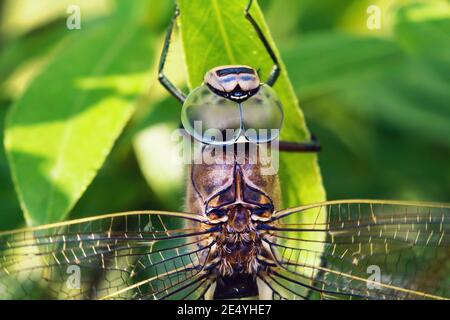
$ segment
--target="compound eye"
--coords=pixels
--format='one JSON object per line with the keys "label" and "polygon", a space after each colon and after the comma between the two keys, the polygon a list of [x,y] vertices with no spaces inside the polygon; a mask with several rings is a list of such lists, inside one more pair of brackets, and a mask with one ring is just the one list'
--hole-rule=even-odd
{"label": "compound eye", "polygon": [[277,138],[283,122],[283,113],[281,103],[275,91],[270,86],[262,84],[258,92],[242,103],[243,123],[246,138],[250,141],[256,143],[263,143],[271,141]]}
{"label": "compound eye", "polygon": [[213,209],[207,213],[207,216],[210,222],[211,223],[215,224],[222,223],[226,222],[228,219],[227,210],[217,209]]}
{"label": "compound eye", "polygon": [[204,143],[209,144],[221,145],[234,143],[241,134],[241,118],[239,105],[235,102],[219,96],[213,93],[205,84],[193,90],[188,96],[182,108],[181,119],[183,126],[187,132],[197,140]]}

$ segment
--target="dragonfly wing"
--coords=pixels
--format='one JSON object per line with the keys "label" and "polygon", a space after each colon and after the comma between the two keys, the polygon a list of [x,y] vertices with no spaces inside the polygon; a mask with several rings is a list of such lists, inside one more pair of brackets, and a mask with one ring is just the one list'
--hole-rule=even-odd
{"label": "dragonfly wing", "polygon": [[289,209],[277,212],[271,225],[263,226],[267,233],[264,240],[271,253],[276,266],[269,269],[262,278],[273,291],[275,297],[291,299],[301,298],[364,299],[435,299],[450,298],[450,205],[425,204],[402,202],[359,200],[335,201]]}
{"label": "dragonfly wing", "polygon": [[203,222],[202,218],[194,215],[178,213],[148,212],[130,212],[72,221],[35,228],[24,229],[0,234],[0,298],[51,299],[162,299],[200,298],[209,284],[209,278],[203,270],[213,241],[209,235],[214,230]]}

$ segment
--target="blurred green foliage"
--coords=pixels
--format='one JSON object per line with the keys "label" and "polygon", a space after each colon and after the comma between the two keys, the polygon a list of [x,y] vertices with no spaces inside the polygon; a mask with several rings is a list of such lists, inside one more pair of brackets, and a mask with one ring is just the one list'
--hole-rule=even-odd
{"label": "blurred green foliage", "polygon": [[[320,138],[323,148],[319,161],[328,198],[372,198],[422,200],[450,202],[450,172],[447,168],[450,156],[450,4],[444,0],[403,1],[399,0],[287,1],[259,0],[260,4],[297,94],[309,128]],[[156,64],[164,35],[173,7],[170,0],[139,0],[137,6],[130,6],[127,0],[48,0],[39,2],[40,11],[33,0],[0,0],[0,137],[4,137],[4,122],[12,107],[34,110],[35,119],[39,119],[39,110],[51,107],[39,103],[39,94],[72,83],[59,74],[65,63],[78,76],[91,67],[100,56],[94,49],[113,42],[117,33],[133,22],[140,34],[132,45],[126,46],[100,76],[111,76],[89,84],[112,86],[115,90],[99,90],[92,99],[118,96],[128,102],[117,109],[122,112],[131,106],[130,119],[124,116],[114,130],[102,132],[108,142],[97,159],[97,166],[92,168],[93,174],[85,180],[86,191],[71,199],[62,201],[57,215],[51,217],[37,204],[34,209],[35,223],[64,218],[86,216],[108,212],[142,209],[180,210],[183,202],[183,174],[175,171],[170,178],[165,177],[160,165],[164,160],[164,153],[158,151],[167,146],[166,142],[155,143],[155,138],[177,126],[178,104],[161,89],[156,80]],[[10,229],[25,224],[13,184],[3,145],[0,154],[0,229]],[[169,58],[169,74],[181,87],[186,81],[180,50],[175,42]],[[71,4],[78,4],[82,9],[82,29],[70,31],[66,28],[67,8]],[[368,30],[367,25],[367,6],[377,4],[382,10],[381,30]],[[22,171],[21,185],[30,186],[31,197],[41,197],[32,186],[43,172]],[[39,135],[39,126],[31,126],[29,138],[17,137],[20,144],[32,146],[32,136],[45,147],[45,138]],[[93,121],[91,131],[83,137],[76,134],[80,147],[99,137],[94,128],[100,123]],[[64,106],[71,103],[62,88],[58,93]],[[53,113],[52,124],[61,124],[54,118],[74,115]],[[8,126],[24,122],[9,115]],[[55,161],[50,147],[45,161]],[[95,32],[103,34],[99,38],[84,36]],[[64,60],[76,51],[81,50],[69,61]],[[85,103],[81,108],[91,109],[91,103]],[[65,180],[62,185],[68,188],[74,187]],[[74,160],[69,151],[67,161]],[[51,137],[58,140],[58,132]]]}

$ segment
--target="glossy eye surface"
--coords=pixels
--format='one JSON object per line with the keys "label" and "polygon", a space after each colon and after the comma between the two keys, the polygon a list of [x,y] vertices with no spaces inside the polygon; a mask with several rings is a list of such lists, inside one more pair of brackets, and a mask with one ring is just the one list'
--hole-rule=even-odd
{"label": "glossy eye surface", "polygon": [[243,128],[245,131],[245,136],[249,141],[257,143],[262,143],[271,141],[278,137],[283,121],[283,113],[281,103],[275,91],[269,85],[261,85],[259,91],[241,104],[243,119]]}
{"label": "glossy eye surface", "polygon": [[196,139],[207,144],[226,144],[233,143],[241,135],[241,114],[239,104],[235,102],[215,94],[205,84],[193,90],[188,96],[182,108],[181,119],[183,125],[187,132]]}

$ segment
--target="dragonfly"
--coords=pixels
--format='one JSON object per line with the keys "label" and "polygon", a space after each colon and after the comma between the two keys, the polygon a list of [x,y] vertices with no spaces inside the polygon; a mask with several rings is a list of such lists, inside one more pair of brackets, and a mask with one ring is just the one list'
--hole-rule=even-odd
{"label": "dragonfly", "polygon": [[[283,117],[281,104],[273,88],[281,70],[277,57],[250,12],[251,0],[245,9],[245,15],[257,33],[275,66],[266,81],[262,84],[255,69],[245,65],[219,66],[207,72],[203,84],[186,95],[165,76],[164,68],[174,25],[179,13],[177,9],[168,30],[160,61],[159,81],[182,105],[181,122],[188,136],[201,146],[201,155],[209,155],[218,149],[232,146],[232,161],[217,163],[189,163],[186,191],[186,212],[140,211],[111,214],[4,232],[0,233],[0,298],[49,299],[226,299],[249,298],[290,300],[319,299],[450,299],[450,204],[371,200],[338,200],[280,209],[281,188],[277,174],[264,174],[261,163],[250,162],[250,148],[244,149],[242,162],[237,160],[238,144],[253,145],[258,150],[277,141]],[[310,142],[279,141],[279,150],[283,152],[318,152],[321,146],[312,134]],[[232,135],[207,135],[207,129],[216,129],[219,133],[232,129]],[[270,134],[261,134],[251,129],[267,129]],[[205,125],[200,129],[194,125],[196,120]]]}

